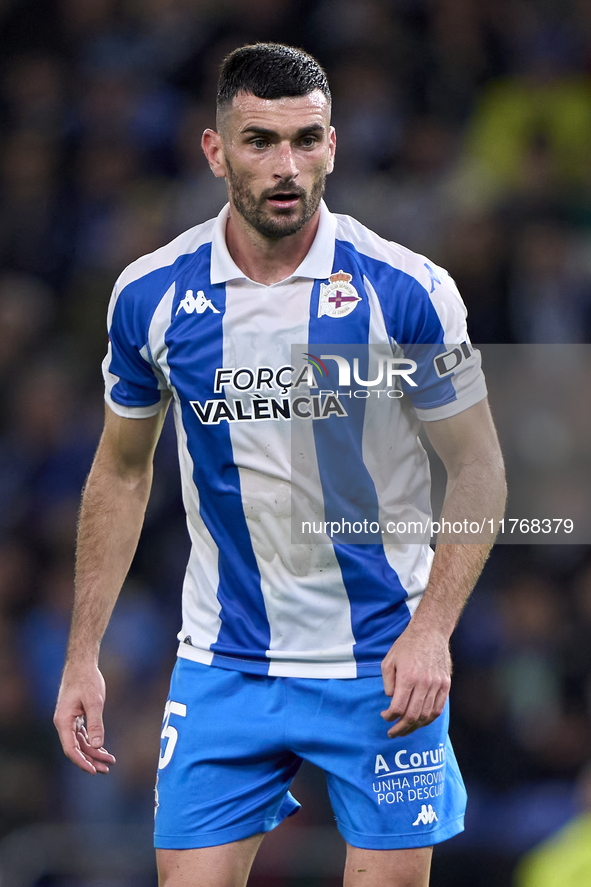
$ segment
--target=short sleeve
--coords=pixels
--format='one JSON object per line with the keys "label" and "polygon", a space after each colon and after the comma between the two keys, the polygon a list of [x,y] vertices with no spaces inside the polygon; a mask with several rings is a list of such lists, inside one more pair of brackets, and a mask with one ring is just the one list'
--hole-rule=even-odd
{"label": "short sleeve", "polygon": [[417,416],[422,422],[448,418],[459,413],[481,401],[488,395],[482,369],[481,354],[470,342],[467,325],[467,311],[456,285],[446,270],[426,261],[424,265],[429,277],[429,302],[441,328],[441,343],[435,348],[424,345],[425,354],[418,353],[424,367],[416,395],[411,395]]}
{"label": "short sleeve", "polygon": [[137,286],[130,285],[120,291],[116,283],[109,305],[107,326],[109,334],[108,350],[102,366],[105,383],[105,400],[116,414],[126,418],[147,418],[157,414],[170,397],[164,381],[157,373],[152,363],[147,340],[148,324],[143,316],[141,300]]}
{"label": "short sleeve", "polygon": [[447,418],[461,412],[485,398],[487,393],[479,351],[471,345],[467,328],[466,309],[454,281],[445,270],[414,254],[412,272],[398,279],[398,286],[390,310],[384,311],[388,332],[399,354],[414,361],[416,366],[412,373],[413,385],[405,381],[402,386],[412,403],[418,417],[422,422]]}

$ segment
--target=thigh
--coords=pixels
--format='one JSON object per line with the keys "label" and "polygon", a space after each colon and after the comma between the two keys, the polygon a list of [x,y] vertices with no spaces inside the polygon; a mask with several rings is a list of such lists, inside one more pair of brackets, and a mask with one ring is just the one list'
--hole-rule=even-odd
{"label": "thigh", "polygon": [[178,851],[229,844],[270,830],[300,807],[287,790],[302,761],[285,747],[281,685],[266,676],[254,676],[179,659],[174,670],[162,731],[162,741],[156,788],[155,847]]}
{"label": "thigh", "polygon": [[159,887],[245,887],[252,864],[264,834],[258,834],[248,838],[215,847],[181,850],[158,849],[156,853],[158,872]]}
{"label": "thigh", "polygon": [[432,847],[392,850],[368,850],[348,845],[345,872],[344,887],[428,887],[432,853]]}

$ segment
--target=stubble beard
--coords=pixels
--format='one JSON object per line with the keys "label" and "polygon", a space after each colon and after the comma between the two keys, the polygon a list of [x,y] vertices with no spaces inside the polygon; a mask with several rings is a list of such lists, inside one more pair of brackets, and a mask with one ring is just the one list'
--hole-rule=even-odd
{"label": "stubble beard", "polygon": [[[326,171],[322,172],[314,182],[309,193],[288,180],[279,183],[275,188],[264,191],[258,198],[235,172],[226,158],[228,189],[235,208],[256,231],[268,239],[276,240],[295,234],[307,224],[317,211],[325,189]],[[268,197],[285,192],[297,194],[300,199],[295,209],[277,209],[274,216],[269,215]]]}

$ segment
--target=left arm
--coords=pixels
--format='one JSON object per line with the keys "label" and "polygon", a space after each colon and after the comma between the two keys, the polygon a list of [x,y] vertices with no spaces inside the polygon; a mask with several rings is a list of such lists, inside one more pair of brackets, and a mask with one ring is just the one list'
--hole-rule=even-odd
{"label": "left arm", "polygon": [[[476,536],[477,541],[471,542],[464,536],[440,533],[426,590],[408,626],[391,648],[381,664],[385,693],[392,698],[388,709],[381,714],[385,721],[398,721],[388,732],[389,737],[402,736],[430,723],[441,714],[448,696],[451,682],[450,636],[485,563],[496,535]],[[487,401],[485,400],[450,418],[424,423],[430,440],[445,466],[448,476],[446,494],[440,521],[454,522],[491,521],[496,527],[504,511],[506,488],[502,455]]]}

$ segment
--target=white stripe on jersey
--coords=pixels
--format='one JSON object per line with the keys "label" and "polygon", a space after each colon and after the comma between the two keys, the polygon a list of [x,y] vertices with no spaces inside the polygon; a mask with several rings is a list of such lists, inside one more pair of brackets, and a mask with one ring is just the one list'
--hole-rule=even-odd
{"label": "white stripe on jersey", "polygon": [[[230,431],[234,460],[239,469],[243,507],[261,579],[261,587],[270,629],[269,674],[283,677],[296,672],[303,677],[302,665],[293,665],[289,660],[331,663],[331,677],[355,677],[356,671],[348,595],[340,578],[340,570],[332,545],[291,545],[291,422],[265,422],[264,446],[261,440],[260,424],[252,422],[232,422]],[[224,337],[224,367],[258,367],[263,354],[266,365],[276,368],[290,362],[290,354],[285,349],[285,341],[307,343],[311,281],[301,278],[292,278],[273,287],[235,282],[226,285],[226,309],[223,321]],[[240,397],[240,392],[226,386],[226,398]],[[309,669],[311,676],[318,673],[318,665]],[[316,473],[316,485],[320,489],[320,478]]]}

